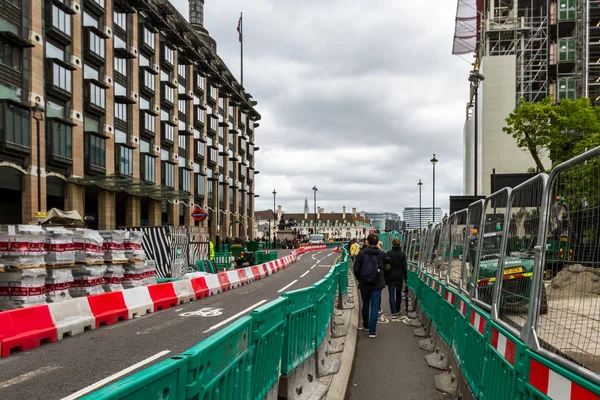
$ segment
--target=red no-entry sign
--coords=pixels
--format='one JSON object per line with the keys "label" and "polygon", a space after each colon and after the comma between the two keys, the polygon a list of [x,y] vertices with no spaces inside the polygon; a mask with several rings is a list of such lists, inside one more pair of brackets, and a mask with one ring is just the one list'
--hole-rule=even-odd
{"label": "red no-entry sign", "polygon": [[195,221],[201,222],[205,220],[207,216],[207,215],[204,210],[200,208],[196,208],[192,213],[192,216]]}

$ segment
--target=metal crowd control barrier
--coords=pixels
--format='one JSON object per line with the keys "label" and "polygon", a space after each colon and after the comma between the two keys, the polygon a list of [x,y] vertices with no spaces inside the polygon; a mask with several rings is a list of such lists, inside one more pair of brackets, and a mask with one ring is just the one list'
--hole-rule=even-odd
{"label": "metal crowd control barrier", "polygon": [[[347,291],[348,263],[348,252],[344,249],[341,261],[334,265],[322,280],[310,287],[285,293],[279,298],[252,311],[250,316],[243,317],[181,354],[166,360],[86,396],[86,400],[109,399],[223,399],[257,400],[267,398],[276,398],[281,377],[290,377],[301,368],[316,368],[316,350],[325,341],[333,316],[335,294],[341,295]],[[308,379],[316,379],[317,375],[314,371]],[[295,391],[296,384],[289,387]]]}

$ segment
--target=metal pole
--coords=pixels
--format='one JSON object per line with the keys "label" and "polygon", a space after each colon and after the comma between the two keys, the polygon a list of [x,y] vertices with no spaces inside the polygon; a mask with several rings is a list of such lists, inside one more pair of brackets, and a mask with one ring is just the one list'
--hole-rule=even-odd
{"label": "metal pole", "polygon": [[40,127],[40,120],[36,118],[37,147],[37,173],[38,177],[37,182],[37,187],[38,191],[37,195],[38,199],[38,212],[41,212],[41,157],[40,150],[41,152]]}
{"label": "metal pole", "polygon": [[479,82],[475,82],[475,93],[474,126],[474,198],[473,202],[477,201],[478,183],[478,92]]}

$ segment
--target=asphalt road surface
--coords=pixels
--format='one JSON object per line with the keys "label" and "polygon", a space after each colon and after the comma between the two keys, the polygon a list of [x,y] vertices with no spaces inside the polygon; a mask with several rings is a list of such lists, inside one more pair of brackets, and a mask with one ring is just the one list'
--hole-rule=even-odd
{"label": "asphalt road surface", "polygon": [[255,308],[277,298],[285,291],[306,287],[323,278],[339,255],[329,249],[302,254],[297,262],[273,275],[245,286],[194,302],[94,330],[22,353],[15,353],[8,357],[0,359],[0,400],[22,399],[75,399],[165,359],[183,352],[242,316],[247,315]]}

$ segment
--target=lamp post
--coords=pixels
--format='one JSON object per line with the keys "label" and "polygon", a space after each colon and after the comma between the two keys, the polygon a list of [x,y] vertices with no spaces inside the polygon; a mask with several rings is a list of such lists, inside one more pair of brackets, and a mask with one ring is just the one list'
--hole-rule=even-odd
{"label": "lamp post", "polygon": [[38,212],[41,212],[41,154],[40,123],[43,119],[44,115],[44,108],[40,104],[41,98],[36,96],[35,100],[35,104],[32,108],[32,115],[36,122],[37,149],[37,176],[38,174],[37,184],[38,194],[37,192],[38,200]]}
{"label": "lamp post", "polygon": [[316,198],[318,189],[317,188],[315,184],[312,189],[314,193],[314,233],[317,233],[317,217],[316,202]]}
{"label": "lamp post", "polygon": [[419,229],[421,229],[422,225],[422,209],[421,196],[422,182],[420,178],[418,183],[419,189]]}
{"label": "lamp post", "polygon": [[273,240],[272,242],[274,246],[275,240],[275,229],[277,225],[276,210],[276,195],[277,193],[275,189],[274,189],[272,193],[273,195],[274,206],[273,209],[273,229],[274,227],[272,234]]}
{"label": "lamp post", "polygon": [[435,167],[438,161],[436,158],[435,154],[433,154],[433,158],[429,161],[432,163],[433,169],[433,198],[432,215],[432,219],[434,226],[435,224]]}
{"label": "lamp post", "polygon": [[480,73],[476,64],[474,71],[472,71],[468,79],[471,83],[473,87],[474,93],[474,198],[473,202],[477,200],[478,184],[478,90],[480,83],[486,78]]}

